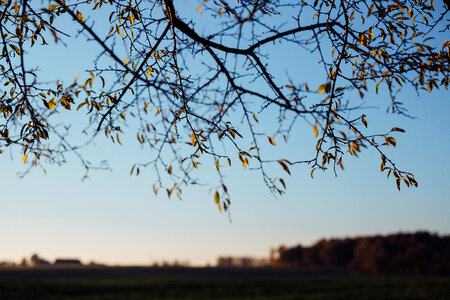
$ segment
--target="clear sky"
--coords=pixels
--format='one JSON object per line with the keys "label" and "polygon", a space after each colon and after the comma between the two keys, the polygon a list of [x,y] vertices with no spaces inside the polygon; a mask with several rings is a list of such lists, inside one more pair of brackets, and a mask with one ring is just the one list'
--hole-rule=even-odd
{"label": "clear sky", "polygon": [[[370,129],[400,127],[407,131],[397,135],[397,149],[388,151],[400,167],[415,174],[420,187],[397,191],[394,182],[379,171],[380,155],[366,150],[357,158],[347,158],[344,171],[336,177],[331,173],[316,172],[314,180],[309,177],[309,167],[301,166],[293,169],[292,176],[284,176],[288,187],[286,195],[276,200],[269,192],[259,175],[236,166],[226,171],[232,202],[230,214],[220,213],[206,187],[191,187],[184,190],[183,202],[163,195],[155,197],[151,187],[155,179],[151,169],[143,170],[139,177],[128,175],[135,158],[145,157],[149,153],[136,146],[135,136],[123,138],[123,146],[100,139],[85,152],[98,160],[107,159],[113,171],[92,172],[89,179],[82,182],[83,169],[75,158],[69,156],[69,162],[61,167],[48,166],[46,175],[39,169],[32,170],[25,178],[19,179],[17,174],[26,168],[17,154],[6,151],[0,158],[0,239],[1,243],[0,260],[18,260],[35,253],[52,260],[58,257],[78,257],[84,262],[94,261],[114,264],[150,264],[156,261],[188,260],[194,264],[214,263],[217,256],[224,255],[267,257],[271,248],[281,245],[310,244],[321,238],[422,230],[450,234],[450,120],[448,116],[450,111],[449,92],[443,88],[430,94],[406,91],[401,94],[415,120],[384,113],[388,103],[383,94],[366,96],[366,104],[380,107],[366,112]],[[61,74],[61,78],[71,78],[90,67],[76,59],[90,51],[83,41],[64,47],[60,44],[50,51],[44,49],[30,58],[33,64],[45,66],[43,74]],[[305,134],[283,146],[289,156],[290,151],[310,151],[315,146],[312,131],[309,127]],[[299,71],[298,77],[313,72],[315,61],[301,64],[304,69]],[[76,121],[77,115],[73,113],[69,117]]]}

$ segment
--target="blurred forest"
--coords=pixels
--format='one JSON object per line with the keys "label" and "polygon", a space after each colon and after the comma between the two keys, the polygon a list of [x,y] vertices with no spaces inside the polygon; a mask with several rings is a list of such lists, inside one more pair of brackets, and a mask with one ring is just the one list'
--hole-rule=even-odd
{"label": "blurred forest", "polygon": [[343,267],[353,271],[381,274],[439,275],[450,276],[450,235],[441,236],[425,232],[417,232],[415,233],[400,233],[383,236],[379,235],[375,236],[337,239],[322,239],[310,247],[299,245],[292,247],[281,246],[277,249],[272,250],[270,260],[272,265],[276,266],[314,268],[326,268]]}

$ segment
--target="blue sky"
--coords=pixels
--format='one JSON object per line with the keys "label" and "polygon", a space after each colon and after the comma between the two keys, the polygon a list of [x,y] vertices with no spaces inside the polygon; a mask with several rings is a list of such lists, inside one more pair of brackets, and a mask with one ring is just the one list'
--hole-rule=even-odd
{"label": "blue sky", "polygon": [[[309,177],[310,170],[306,165],[295,168],[292,176],[284,176],[288,187],[286,195],[278,199],[273,198],[257,174],[236,166],[225,171],[232,198],[230,215],[219,213],[206,186],[185,188],[182,201],[162,195],[155,198],[151,186],[156,178],[150,169],[143,170],[139,177],[129,175],[129,171],[136,158],[143,158],[149,153],[137,147],[134,136],[122,137],[123,147],[100,138],[86,150],[87,156],[98,160],[107,159],[113,171],[92,172],[89,179],[82,182],[83,169],[75,157],[68,156],[70,162],[60,167],[48,166],[46,175],[37,168],[21,180],[16,174],[26,168],[17,152],[5,152],[0,159],[0,188],[0,237],[2,245],[0,260],[18,260],[35,252],[49,259],[60,257],[78,257],[85,262],[94,261],[115,264],[148,264],[158,261],[188,260],[194,264],[214,263],[217,256],[227,255],[267,257],[270,249],[281,245],[310,244],[323,237],[336,237],[404,231],[427,230],[444,234],[450,233],[450,159],[448,155],[450,145],[449,92],[442,88],[430,94],[424,92],[419,96],[409,89],[400,94],[415,120],[384,113],[389,101],[382,93],[367,95],[366,104],[380,107],[366,112],[370,129],[401,127],[407,131],[396,135],[397,148],[388,151],[400,167],[415,173],[420,188],[397,190],[393,181],[379,172],[380,156],[372,151],[364,151],[359,158],[347,158],[344,171],[337,174],[316,172],[314,180]],[[56,73],[67,80],[89,68],[89,64],[81,64],[79,58],[94,52],[83,42],[74,42],[66,48],[56,44],[51,52],[43,48],[29,57],[32,63],[43,66],[44,77]],[[290,155],[298,151],[311,152],[315,144],[312,129],[299,127],[299,136],[277,149],[268,147],[266,151],[271,156],[281,149]],[[308,76],[313,72],[316,62],[299,60],[298,76]],[[68,117],[76,121],[79,114],[69,112]],[[292,55],[288,47],[279,56]],[[274,71],[284,73],[281,66]],[[208,176],[208,170],[199,170]]]}

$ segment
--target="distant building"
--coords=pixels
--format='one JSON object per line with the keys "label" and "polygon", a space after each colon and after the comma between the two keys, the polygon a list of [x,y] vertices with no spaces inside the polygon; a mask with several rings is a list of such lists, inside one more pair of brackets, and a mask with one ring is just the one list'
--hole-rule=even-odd
{"label": "distant building", "polygon": [[82,264],[79,259],[56,259],[54,263],[55,266],[82,266]]}

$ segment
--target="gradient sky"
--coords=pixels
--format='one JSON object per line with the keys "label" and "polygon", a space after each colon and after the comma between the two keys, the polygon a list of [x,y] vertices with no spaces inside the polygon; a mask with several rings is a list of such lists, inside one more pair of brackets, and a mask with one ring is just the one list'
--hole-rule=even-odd
{"label": "gradient sky", "polygon": [[[75,157],[69,157],[69,163],[60,167],[48,166],[46,176],[38,168],[20,180],[16,174],[26,169],[16,151],[6,152],[0,157],[0,239],[1,243],[0,260],[18,260],[36,253],[50,260],[60,257],[76,257],[87,263],[92,260],[113,264],[148,264],[158,261],[188,260],[193,264],[215,263],[217,256],[224,255],[267,257],[271,248],[281,245],[310,244],[324,237],[337,237],[422,230],[446,234],[450,233],[450,117],[449,92],[443,88],[430,94],[422,93],[419,97],[414,91],[406,90],[401,94],[414,119],[385,114],[388,101],[382,94],[366,96],[366,104],[380,107],[366,112],[370,129],[401,127],[407,131],[396,135],[398,147],[389,151],[399,167],[415,173],[419,188],[397,190],[394,181],[379,172],[380,156],[372,151],[365,151],[357,158],[347,158],[344,171],[335,176],[331,172],[323,173],[316,171],[314,180],[310,178],[307,165],[292,169],[293,175],[285,178],[288,188],[285,197],[276,200],[264,185],[260,176],[240,167],[230,168],[226,173],[232,200],[230,214],[219,213],[206,186],[185,188],[183,200],[167,199],[166,195],[155,197],[151,188],[155,178],[151,170],[143,170],[139,177],[129,176],[129,171],[136,158],[144,157],[149,154],[136,146],[135,137],[123,137],[124,146],[114,145],[102,139],[86,150],[86,154],[99,160],[107,159],[113,171],[92,172],[89,179],[82,182],[83,169]],[[38,50],[31,56],[32,63],[42,65],[44,74],[59,74],[68,80],[89,67],[67,57],[87,55],[85,42],[77,42],[66,48],[60,45],[53,46],[56,51]],[[290,151],[311,151],[315,144],[311,128],[306,128],[303,135],[280,147],[289,155]],[[302,67],[297,76],[304,76],[314,70],[315,61],[306,62],[298,60]],[[280,50],[280,56],[292,55],[286,47]],[[74,113],[70,117],[76,119],[78,115]],[[282,67],[275,72],[284,72]]]}

